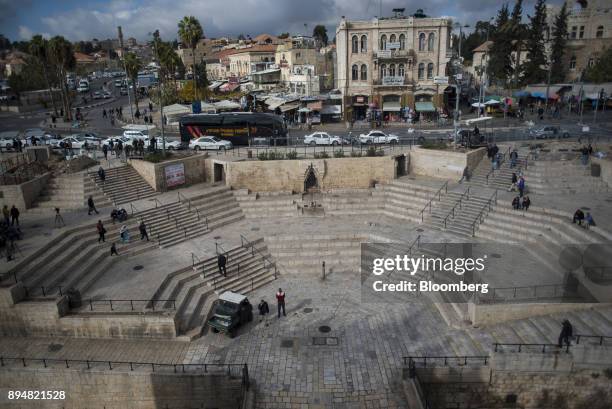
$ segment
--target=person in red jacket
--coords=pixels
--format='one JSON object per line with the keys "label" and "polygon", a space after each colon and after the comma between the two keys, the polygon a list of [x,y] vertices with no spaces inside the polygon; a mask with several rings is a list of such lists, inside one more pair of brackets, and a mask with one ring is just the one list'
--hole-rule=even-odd
{"label": "person in red jacket", "polygon": [[278,318],[280,318],[281,310],[282,307],[283,316],[286,316],[285,309],[285,293],[281,290],[283,289],[279,288],[277,293],[276,294],[277,304],[278,314]]}

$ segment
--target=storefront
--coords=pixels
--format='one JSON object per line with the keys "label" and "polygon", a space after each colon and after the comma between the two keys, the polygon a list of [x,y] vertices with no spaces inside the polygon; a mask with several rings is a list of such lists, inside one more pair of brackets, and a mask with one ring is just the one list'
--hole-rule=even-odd
{"label": "storefront", "polygon": [[356,121],[357,120],[365,120],[366,118],[368,107],[368,96],[359,95],[357,96],[353,96],[352,101],[352,119]]}
{"label": "storefront", "polygon": [[386,122],[398,122],[402,120],[401,115],[402,110],[401,101],[401,95],[383,95],[382,107],[383,117]]}

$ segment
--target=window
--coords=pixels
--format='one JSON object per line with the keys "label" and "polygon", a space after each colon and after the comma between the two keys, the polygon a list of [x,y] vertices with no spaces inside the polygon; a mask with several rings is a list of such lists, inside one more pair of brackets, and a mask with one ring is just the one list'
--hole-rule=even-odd
{"label": "window", "polygon": [[419,63],[418,68],[418,79],[420,80],[424,79],[424,63]]}
{"label": "window", "polygon": [[412,69],[412,60],[408,60],[408,71],[411,71]]}
{"label": "window", "polygon": [[428,51],[434,51],[435,34],[434,33],[430,33],[428,37]]}
{"label": "window", "polygon": [[394,77],[395,75],[395,64],[390,64],[389,69],[389,76]]}
{"label": "window", "polygon": [[427,67],[427,78],[429,79],[433,79],[434,64],[433,63],[429,63]]}
{"label": "window", "polygon": [[589,64],[587,64],[589,68],[593,67],[595,63],[595,62],[594,58],[590,57],[592,58],[589,58],[588,63]]}
{"label": "window", "polygon": [[575,39],[576,39],[577,35],[577,26],[572,26],[570,37],[570,38]]}
{"label": "window", "polygon": [[575,70],[576,68],[576,57],[574,56],[572,56],[570,60],[569,67],[570,70]]}
{"label": "window", "polygon": [[386,50],[387,39],[386,35],[383,34],[380,39],[380,50]]}
{"label": "window", "polygon": [[400,34],[399,39],[400,46],[400,50],[405,50],[405,36],[404,34]]}
{"label": "window", "polygon": [[352,66],[352,79],[353,81],[357,81],[358,79],[358,67],[356,64]]}
{"label": "window", "polygon": [[364,63],[361,67],[361,77],[360,77],[362,81],[367,81],[367,67]]}
{"label": "window", "polygon": [[387,69],[385,64],[383,64],[380,66],[380,70],[381,74],[380,73],[381,78],[385,78],[387,75]]}
{"label": "window", "polygon": [[398,76],[403,77],[405,76],[405,68],[404,64],[399,64],[398,71]]}
{"label": "window", "polygon": [[596,38],[602,38],[604,33],[604,27],[602,26],[598,26],[597,29],[596,34]]}
{"label": "window", "polygon": [[420,33],[419,36],[419,51],[424,51],[425,49],[425,41],[426,37],[424,33]]}
{"label": "window", "polygon": [[580,26],[579,34],[579,38],[582,39],[584,36],[584,31],[585,27],[584,26]]}
{"label": "window", "polygon": [[367,53],[367,36],[363,35],[361,38],[361,52],[363,53]]}
{"label": "window", "polygon": [[396,41],[396,35],[394,34],[393,33],[390,37],[389,42],[391,43],[395,43]]}
{"label": "window", "polygon": [[358,53],[358,47],[359,43],[358,38],[355,34],[352,38],[352,53]]}

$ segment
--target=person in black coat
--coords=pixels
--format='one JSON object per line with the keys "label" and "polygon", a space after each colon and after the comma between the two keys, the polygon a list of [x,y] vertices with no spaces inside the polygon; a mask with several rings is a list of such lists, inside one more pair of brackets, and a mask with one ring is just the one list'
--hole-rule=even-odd
{"label": "person in black coat", "polygon": [[223,274],[226,278],[227,274],[226,267],[227,259],[225,255],[221,254],[218,257],[218,266],[220,274]]}
{"label": "person in black coat", "polygon": [[570,322],[566,319],[562,322],[562,328],[559,336],[558,343],[559,348],[561,348],[564,344],[568,346],[570,345],[570,338],[572,337],[573,333],[573,328]]}
{"label": "person in black coat", "polygon": [[264,300],[262,299],[258,306],[260,316],[264,316],[269,313],[269,308],[268,303]]}

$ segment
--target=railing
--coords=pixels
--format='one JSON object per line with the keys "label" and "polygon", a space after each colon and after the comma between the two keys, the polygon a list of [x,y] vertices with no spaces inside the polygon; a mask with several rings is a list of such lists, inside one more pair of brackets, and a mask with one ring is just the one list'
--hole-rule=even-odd
{"label": "railing", "polygon": [[559,345],[555,344],[519,343],[494,343],[494,351],[499,352],[506,347],[510,347],[514,349],[514,350],[510,352],[529,352],[530,350],[537,349],[543,353],[550,352],[555,352],[561,349],[565,349],[567,353],[569,353],[570,345],[568,344],[563,347],[559,347]]}
{"label": "railing", "polygon": [[[191,207],[191,199],[181,194],[180,191],[177,191],[178,201],[180,203],[186,201],[188,206],[187,206],[190,211]],[[182,198],[183,200],[180,199]]]}
{"label": "railing", "polygon": [[[477,297],[479,301],[485,301],[494,302],[497,295],[504,300],[513,299],[530,299],[563,297],[567,295],[566,290],[567,286],[563,284],[552,284],[548,285],[521,286],[511,287],[489,288],[489,293],[485,295],[483,293]],[[503,293],[507,293],[504,297]],[[541,292],[538,294],[538,289]]]}
{"label": "railing", "polygon": [[202,261],[196,254],[192,252],[191,254],[192,262],[192,267],[195,267],[196,261],[196,259],[198,263],[202,263]]}
{"label": "railing", "polygon": [[461,210],[462,206],[462,202],[464,198],[464,197],[468,199],[469,199],[469,194],[470,190],[469,186],[466,191],[461,195],[459,199],[454,205],[451,210],[446,216],[443,221],[444,222],[444,226],[445,230],[447,226],[447,221],[449,217],[455,218],[455,210],[458,205]]}
{"label": "railing", "polygon": [[[274,267],[274,276],[277,280],[278,273],[278,269],[276,263],[274,262],[266,255],[257,248],[255,247],[255,243],[250,241],[242,235],[240,235],[241,241],[241,246],[246,248],[250,247],[253,257],[256,251],[260,255],[263,261],[263,267],[266,268],[266,260],[268,263],[268,267]],[[246,242],[246,247],[245,245]]]}
{"label": "railing", "polygon": [[157,198],[153,198],[153,200],[155,204],[155,208],[158,208],[158,204],[160,208],[161,207],[165,206],[157,199]]}
{"label": "railing", "polygon": [[483,206],[481,210],[477,216],[471,226],[472,232],[472,236],[475,236],[476,225],[479,224],[478,225],[482,223],[485,216],[491,211],[493,203],[497,204],[497,190],[496,190],[488,201]]}
{"label": "railing", "polygon": [[89,310],[94,312],[94,308],[98,305],[108,306],[112,312],[116,308],[120,308],[123,306],[129,306],[130,311],[135,311],[135,305],[137,306],[143,303],[143,307],[151,308],[154,312],[156,309],[155,304],[159,302],[159,303],[168,304],[172,306],[168,308],[160,308],[163,309],[169,309],[176,310],[176,299],[153,299],[145,300],[135,299],[129,300],[93,299],[82,300],[89,305]]}
{"label": "railing", "polygon": [[468,366],[471,364],[481,366],[487,366],[491,358],[487,355],[476,355],[474,356],[413,356],[403,357],[404,365],[408,365],[411,368],[421,367],[424,368],[431,367],[429,368],[436,367]]}
{"label": "railing", "polygon": [[420,212],[421,216],[421,222],[425,221],[424,220],[424,214],[425,210],[429,207],[429,212],[431,215],[432,209],[432,202],[436,197],[437,196],[438,197],[438,201],[441,201],[441,193],[442,189],[445,189],[445,193],[449,192],[448,191],[448,179],[438,190],[432,197]]}
{"label": "railing", "polygon": [[420,248],[420,243],[421,235],[418,235],[417,237],[411,244],[408,248],[408,253],[411,257],[412,253],[412,250],[416,244],[416,249]]}
{"label": "railing", "polygon": [[593,335],[577,334],[576,337],[576,344],[580,344],[581,337],[583,339],[593,339],[597,340],[599,345],[603,346],[605,341],[609,341],[612,342],[612,336]]}

